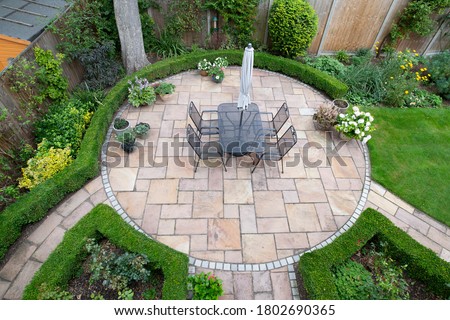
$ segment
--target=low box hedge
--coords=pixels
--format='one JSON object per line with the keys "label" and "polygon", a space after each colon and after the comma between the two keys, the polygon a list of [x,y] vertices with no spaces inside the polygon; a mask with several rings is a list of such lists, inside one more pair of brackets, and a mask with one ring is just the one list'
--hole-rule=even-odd
{"label": "low box hedge", "polygon": [[332,243],[321,249],[304,254],[300,259],[298,267],[309,299],[322,300],[339,300],[331,269],[347,260],[370,240],[376,236],[381,240],[389,243],[390,250],[389,254],[402,265],[408,265],[407,272],[410,277],[427,284],[428,288],[437,294],[446,297],[450,297],[450,288],[446,285],[450,283],[450,264],[439,258],[434,252],[420,244],[386,218],[380,213],[372,209],[366,209],[351,228]]}
{"label": "low box hedge", "polygon": [[117,246],[127,251],[146,255],[154,267],[161,268],[164,275],[163,299],[174,300],[186,299],[187,292],[188,260],[187,256],[149,238],[129,225],[109,206],[100,204],[78,222],[72,229],[68,230],[64,236],[63,240],[51,254],[47,260],[36,273],[31,281],[24,290],[23,299],[38,299],[40,285],[45,283],[47,289],[51,290],[57,288],[66,289],[69,281],[75,276],[87,255],[84,249],[87,239],[105,237]]}
{"label": "low box hedge", "polygon": [[[0,213],[0,261],[4,257],[10,246],[20,237],[22,229],[26,225],[40,220],[68,194],[78,190],[90,179],[96,177],[99,173],[99,161],[101,149],[109,126],[115,113],[125,100],[128,93],[128,81],[138,77],[145,77],[151,82],[184,71],[197,68],[197,63],[203,59],[213,60],[219,56],[226,57],[231,65],[241,65],[243,52],[235,50],[223,50],[221,51],[197,51],[193,53],[164,60],[148,66],[131,75],[124,78],[111,89],[94,115],[90,125],[81,144],[80,150],[76,160],[62,171],[50,179],[38,185]],[[295,61],[263,53],[256,52],[254,63],[255,67],[283,73],[306,83],[323,91],[333,99],[343,96],[347,90],[347,86],[336,79],[322,72]]]}

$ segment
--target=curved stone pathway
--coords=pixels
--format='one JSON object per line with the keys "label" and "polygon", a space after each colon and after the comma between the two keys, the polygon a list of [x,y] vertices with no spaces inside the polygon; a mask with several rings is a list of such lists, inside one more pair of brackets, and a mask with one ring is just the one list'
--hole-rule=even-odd
{"label": "curved stone pathway", "polygon": [[[294,268],[299,253],[326,245],[353,223],[361,211],[367,207],[375,208],[418,241],[429,248],[446,261],[450,261],[450,229],[422,213],[369,179],[369,166],[365,163],[361,166],[356,165],[355,156],[356,146],[354,151],[342,149],[345,156],[350,156],[358,171],[358,179],[332,178],[328,173],[334,169],[324,166],[314,170],[305,169],[307,179],[320,179],[324,191],[339,191],[343,187],[348,187],[352,194],[354,203],[344,216],[334,214],[333,205],[328,204],[332,215],[320,217],[316,204],[321,202],[313,203],[319,226],[323,227],[324,222],[334,221],[334,229],[310,232],[305,231],[307,245],[285,248],[279,247],[275,238],[284,232],[272,233],[275,249],[269,259],[264,255],[257,261],[246,260],[245,249],[223,250],[223,254],[198,254],[203,250],[191,250],[208,246],[207,234],[184,234],[179,236],[189,237],[189,247],[185,252],[191,254],[190,273],[212,271],[224,280],[224,299],[298,299]],[[122,191],[115,190],[110,183],[110,172],[107,167],[103,167],[102,175],[86,184],[82,189],[63,200],[26,238],[0,270],[0,299],[20,299],[24,288],[38,269],[63,238],[65,231],[69,229],[97,204],[106,203],[116,208],[123,215],[125,220],[140,230],[160,238],[157,233],[148,232],[150,228],[156,228],[151,223],[152,219],[165,220],[174,220],[174,231],[178,220],[187,218],[177,217],[167,219],[161,218],[163,204],[145,204],[153,208],[159,206],[159,216],[145,219],[144,210],[139,218],[133,216],[136,212],[128,212],[129,216],[123,211],[124,198],[119,196]],[[313,136],[311,117],[314,108],[323,101],[321,96],[306,86],[298,84],[304,97],[294,97],[294,87],[288,103],[293,117],[298,122],[295,126],[299,128],[309,128],[311,133],[306,132],[304,138]],[[177,85],[179,93],[176,100],[184,103],[191,98],[201,106],[210,106],[202,102],[203,96],[197,93],[197,97],[184,94],[183,85],[198,86],[193,75],[191,79]],[[205,219],[239,220],[241,209],[255,204],[233,204],[227,210],[227,216],[211,217]],[[156,111],[162,113],[158,124],[154,119],[159,136],[164,130],[169,130],[164,123],[164,117],[178,117],[179,115],[164,112],[161,105],[155,105]],[[277,174],[272,169],[264,167],[255,171],[266,175],[265,180],[271,179],[284,188],[279,175],[273,177],[266,174]],[[172,122],[171,135],[177,130],[181,135],[186,122],[186,114],[182,120],[167,120]],[[133,191],[140,193],[138,189],[149,190],[151,182],[147,184],[146,179],[134,179]],[[198,171],[196,179],[205,179],[204,174],[213,175],[222,168],[209,168],[202,166]],[[280,88],[277,83],[271,89],[272,95],[280,95],[280,89],[286,88],[287,78],[282,77]],[[238,168],[234,161],[235,171],[233,179],[238,180],[240,176],[246,177],[248,168]],[[184,195],[184,199],[190,199],[191,208],[195,203],[195,190],[184,190],[192,195]],[[274,81],[274,74],[261,72],[267,79],[261,80],[261,85]],[[292,190],[271,190],[286,195],[294,196]],[[257,222],[258,216],[255,212],[254,228],[265,225]],[[236,75],[236,71],[232,67],[226,79]],[[207,190],[197,190],[204,192],[214,188],[209,180]],[[118,168],[126,168],[126,162],[119,162]],[[268,217],[260,216],[259,219],[275,219],[281,217]],[[109,145],[105,144],[105,155],[110,152]],[[293,181],[295,186],[302,177],[296,177]],[[314,242],[313,233],[321,234]],[[137,159],[127,158],[128,165]],[[167,166],[165,174],[174,169]],[[138,120],[140,114],[130,115]],[[259,90],[259,94],[268,94],[263,90]],[[362,150],[361,154],[367,155],[367,150]],[[298,98],[302,103],[297,108]],[[296,188],[297,198],[301,197]],[[290,227],[289,215],[286,219]],[[106,157],[105,163],[111,164]],[[272,111],[279,105],[273,105]],[[272,226],[272,220],[266,225]],[[266,231],[262,235],[271,234]],[[359,182],[355,188],[356,179]],[[259,235],[255,232],[249,235]],[[224,90],[236,90],[231,88]]]}

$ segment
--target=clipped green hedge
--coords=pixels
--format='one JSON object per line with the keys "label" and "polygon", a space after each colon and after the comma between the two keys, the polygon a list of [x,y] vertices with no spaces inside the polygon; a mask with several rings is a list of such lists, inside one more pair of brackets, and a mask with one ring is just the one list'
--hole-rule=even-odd
{"label": "clipped green hedge", "polygon": [[407,272],[410,277],[424,282],[434,292],[444,297],[450,296],[450,288],[446,284],[450,283],[450,264],[439,258],[434,252],[418,243],[407,234],[396,226],[380,213],[372,209],[366,209],[351,228],[329,245],[323,248],[303,255],[300,259],[298,268],[302,276],[304,285],[309,299],[324,300],[339,300],[331,269],[347,260],[376,235],[380,240],[390,243],[390,253],[399,263],[408,265]]}
{"label": "clipped green hedge", "polygon": [[[20,237],[22,229],[25,225],[39,221],[69,193],[79,190],[89,179],[96,177],[99,173],[99,161],[102,144],[114,115],[127,97],[128,81],[138,77],[146,77],[150,82],[188,70],[197,68],[197,63],[202,59],[214,60],[218,56],[227,57],[230,64],[235,65],[240,65],[242,61],[243,51],[231,50],[224,50],[220,51],[200,51],[164,60],[148,66],[131,75],[124,78],[111,89],[101,105],[92,118],[90,126],[86,132],[76,160],[62,171],[50,179],[39,185],[23,196],[16,202],[5,209],[0,215],[0,261],[4,257],[9,247]],[[332,98],[342,97],[347,91],[347,86],[336,79],[320,71],[290,59],[283,58],[264,53],[256,53],[254,63],[255,67],[283,73],[323,91]]]}
{"label": "clipped green hedge", "polygon": [[68,283],[76,274],[86,256],[84,248],[87,239],[105,237],[120,248],[133,253],[145,254],[153,265],[161,269],[164,275],[163,300],[186,300],[188,271],[188,257],[158,242],[151,240],[145,235],[135,230],[129,225],[116,213],[114,209],[104,204],[100,204],[78,222],[73,228],[66,232],[63,240],[51,254],[47,260],[36,273],[32,280],[25,289],[22,299],[37,299],[40,287],[44,282],[49,290],[57,288],[66,289]]}

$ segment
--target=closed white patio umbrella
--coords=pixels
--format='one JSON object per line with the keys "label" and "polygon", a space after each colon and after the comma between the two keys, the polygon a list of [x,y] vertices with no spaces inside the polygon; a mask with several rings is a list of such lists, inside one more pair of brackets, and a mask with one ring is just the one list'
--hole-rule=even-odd
{"label": "closed white patio umbrella", "polygon": [[251,102],[250,91],[252,84],[252,76],[254,56],[254,50],[250,42],[245,50],[242,63],[240,83],[240,89],[237,108],[242,111],[247,109],[248,106]]}

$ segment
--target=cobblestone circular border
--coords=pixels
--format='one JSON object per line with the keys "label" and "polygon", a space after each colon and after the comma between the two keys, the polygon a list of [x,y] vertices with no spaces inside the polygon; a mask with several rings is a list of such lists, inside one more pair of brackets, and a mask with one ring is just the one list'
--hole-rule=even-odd
{"label": "cobblestone circular border", "polygon": [[[331,243],[353,225],[362,212],[368,197],[371,182],[370,173],[371,171],[369,153],[366,145],[358,141],[363,151],[365,162],[365,177],[362,192],[356,208],[346,223],[332,235],[325,240],[307,250],[285,258],[263,263],[229,263],[209,261],[189,256],[189,262],[191,266],[189,270],[190,275],[195,273],[195,267],[217,270],[241,272],[250,272],[267,271],[287,266],[293,299],[298,301],[299,295],[296,279],[296,274],[293,264],[298,262],[303,254],[309,252],[322,248]],[[156,241],[132,220],[121,206],[112,190],[109,180],[107,165],[107,146],[112,134],[113,128],[111,123],[102,147],[101,160],[101,172],[102,180],[106,194],[112,206],[123,219],[136,230],[146,235],[151,239]],[[255,68],[255,69],[286,78],[303,86],[318,94],[322,94],[319,91],[297,80],[282,74],[270,71]],[[119,110],[116,117],[120,117],[124,111],[127,105],[123,105]],[[193,70],[190,70],[179,74],[189,73]],[[312,115],[307,112],[302,115]]]}

